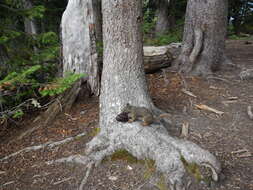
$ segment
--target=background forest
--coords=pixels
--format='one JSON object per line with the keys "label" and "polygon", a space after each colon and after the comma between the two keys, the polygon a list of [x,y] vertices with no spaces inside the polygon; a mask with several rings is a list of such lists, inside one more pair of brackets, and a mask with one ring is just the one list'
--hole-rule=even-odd
{"label": "background forest", "polygon": [[[80,76],[69,73],[62,78],[61,65],[60,24],[62,14],[67,4],[67,1],[51,0],[40,1],[30,0],[2,0],[0,3],[0,97],[0,123],[5,124],[21,117],[28,112],[42,109],[46,107],[54,97],[63,92],[73,84]],[[145,0],[143,7],[144,23],[143,21],[144,44],[158,46],[181,41],[182,37],[184,22],[184,17],[187,0],[180,1],[172,0],[169,5],[163,1]],[[232,39],[249,38],[253,31],[253,24],[252,3],[248,0],[229,0],[229,15],[228,32],[227,37]],[[159,7],[164,7],[168,10],[165,12],[167,22],[160,24],[160,18]],[[97,42],[98,52],[102,53],[102,42]]]}

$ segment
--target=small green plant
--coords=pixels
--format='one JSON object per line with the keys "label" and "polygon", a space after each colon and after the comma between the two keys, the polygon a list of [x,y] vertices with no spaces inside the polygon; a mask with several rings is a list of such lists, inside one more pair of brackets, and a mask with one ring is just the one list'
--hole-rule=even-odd
{"label": "small green plant", "polygon": [[196,182],[201,182],[199,181],[203,180],[203,176],[201,175],[200,168],[196,163],[188,163],[182,155],[180,158],[186,169],[189,174],[193,175],[193,177],[198,181]]}
{"label": "small green plant", "polygon": [[100,128],[98,127],[94,128],[93,128],[89,134],[89,136],[94,137],[100,132]]}
{"label": "small green plant", "polygon": [[159,189],[160,190],[168,190],[168,189],[165,177],[162,175],[161,176],[157,184],[157,186]]}
{"label": "small green plant", "polygon": [[69,88],[79,79],[85,75],[81,74],[74,74],[70,73],[66,75],[66,77],[54,79],[53,81],[46,84],[40,83],[39,79],[40,75],[43,70],[43,67],[39,65],[34,65],[23,70],[19,72],[12,72],[7,75],[4,79],[0,80],[0,102],[1,108],[0,119],[11,117],[15,119],[22,117],[25,113],[25,110],[29,110],[31,107],[39,109],[41,106],[37,99],[45,100],[44,96],[54,96],[62,93]]}
{"label": "small green plant", "polygon": [[44,87],[39,89],[39,91],[42,96],[42,97],[47,96],[53,96],[58,95],[62,93],[73,85],[76,81],[84,76],[84,74],[79,74],[67,73],[65,77],[61,78],[57,78],[52,82],[48,84]]}
{"label": "small green plant", "polygon": [[159,35],[155,36],[157,37],[151,38],[144,38],[144,44],[147,45],[161,46],[162,45],[168,45],[169,43],[178,42],[182,41],[182,30],[178,30],[180,29],[173,31],[172,31],[167,34]]}
{"label": "small green plant", "polygon": [[148,179],[156,172],[155,161],[150,159],[146,159],[148,160],[144,160],[145,167],[146,169],[144,173],[144,179]]}
{"label": "small green plant", "polygon": [[231,36],[230,34],[229,39],[234,40],[252,40],[253,39],[252,36],[242,36],[234,34],[232,35]]}
{"label": "small green plant", "polygon": [[127,151],[123,149],[122,149],[120,150],[119,150],[113,153],[110,157],[110,158],[112,161],[119,160],[124,160],[130,163],[137,163],[138,161],[138,159],[132,155]]}

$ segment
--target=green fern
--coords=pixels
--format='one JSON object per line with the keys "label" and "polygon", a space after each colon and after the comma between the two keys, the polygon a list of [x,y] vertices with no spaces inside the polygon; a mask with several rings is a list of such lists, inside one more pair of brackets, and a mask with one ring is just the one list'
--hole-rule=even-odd
{"label": "green fern", "polygon": [[46,96],[54,96],[62,93],[69,88],[79,79],[85,76],[83,75],[85,74],[77,74],[69,73],[63,78],[58,78],[56,79],[51,83],[40,89],[40,93],[43,97]]}

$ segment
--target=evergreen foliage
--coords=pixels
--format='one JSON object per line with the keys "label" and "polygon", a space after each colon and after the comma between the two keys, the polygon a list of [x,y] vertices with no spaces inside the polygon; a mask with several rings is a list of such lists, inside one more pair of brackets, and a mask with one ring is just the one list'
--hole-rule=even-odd
{"label": "evergreen foliage", "polygon": [[[24,1],[14,0],[5,0],[0,3],[0,20],[1,24],[0,29],[0,122],[2,122],[4,118],[18,118],[32,108],[41,108],[41,103],[46,103],[51,99],[47,96],[54,96],[60,94],[70,87],[77,80],[84,75],[76,74],[69,74],[63,78],[57,77],[60,60],[60,46],[58,32],[61,15],[66,5],[67,0],[60,2],[53,0],[47,3],[42,1],[36,1],[30,0],[32,7],[24,8]],[[25,19],[34,20],[38,30],[37,34],[25,33]]]}

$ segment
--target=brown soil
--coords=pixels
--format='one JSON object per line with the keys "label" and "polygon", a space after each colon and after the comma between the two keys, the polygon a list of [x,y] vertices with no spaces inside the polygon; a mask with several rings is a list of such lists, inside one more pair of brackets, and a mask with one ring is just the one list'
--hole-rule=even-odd
{"label": "brown soil", "polygon": [[[242,81],[238,76],[240,69],[232,68],[224,68],[216,73],[217,77],[206,80],[199,78],[192,77],[186,78],[184,83],[182,79],[178,74],[169,72],[161,72],[147,76],[149,81],[150,89],[153,100],[158,107],[172,113],[175,125],[171,129],[171,135],[179,136],[182,123],[188,122],[190,127],[189,140],[193,141],[216,155],[222,164],[225,179],[214,186],[212,189],[221,190],[253,190],[253,121],[248,118],[247,111],[247,106],[253,104],[253,89],[252,80]],[[0,158],[20,150],[26,147],[38,145],[51,141],[58,141],[83,132],[88,133],[83,138],[64,144],[52,149],[46,148],[36,151],[20,154],[9,159],[5,162],[1,162],[0,169],[0,190],[50,190],[77,189],[85,175],[86,168],[82,166],[73,164],[58,164],[48,165],[44,162],[76,154],[84,154],[85,147],[85,143],[91,140],[95,133],[95,130],[98,126],[98,98],[92,98],[85,101],[77,103],[69,113],[63,113],[59,115],[55,122],[51,125],[37,130],[22,140],[7,142],[11,139],[15,139],[15,135],[8,135],[8,138],[0,140],[5,143],[0,144]],[[92,171],[84,190],[132,190],[137,189],[145,183],[148,169],[143,162],[131,162],[126,159],[109,159]],[[227,53],[234,63],[243,68],[248,68],[253,69],[253,44],[245,44],[245,41],[227,41]],[[202,110],[196,108],[195,104],[204,104],[223,112],[224,114],[220,115]],[[181,90],[185,87],[198,97],[195,98],[185,94]],[[236,97],[234,101],[231,97]]]}

